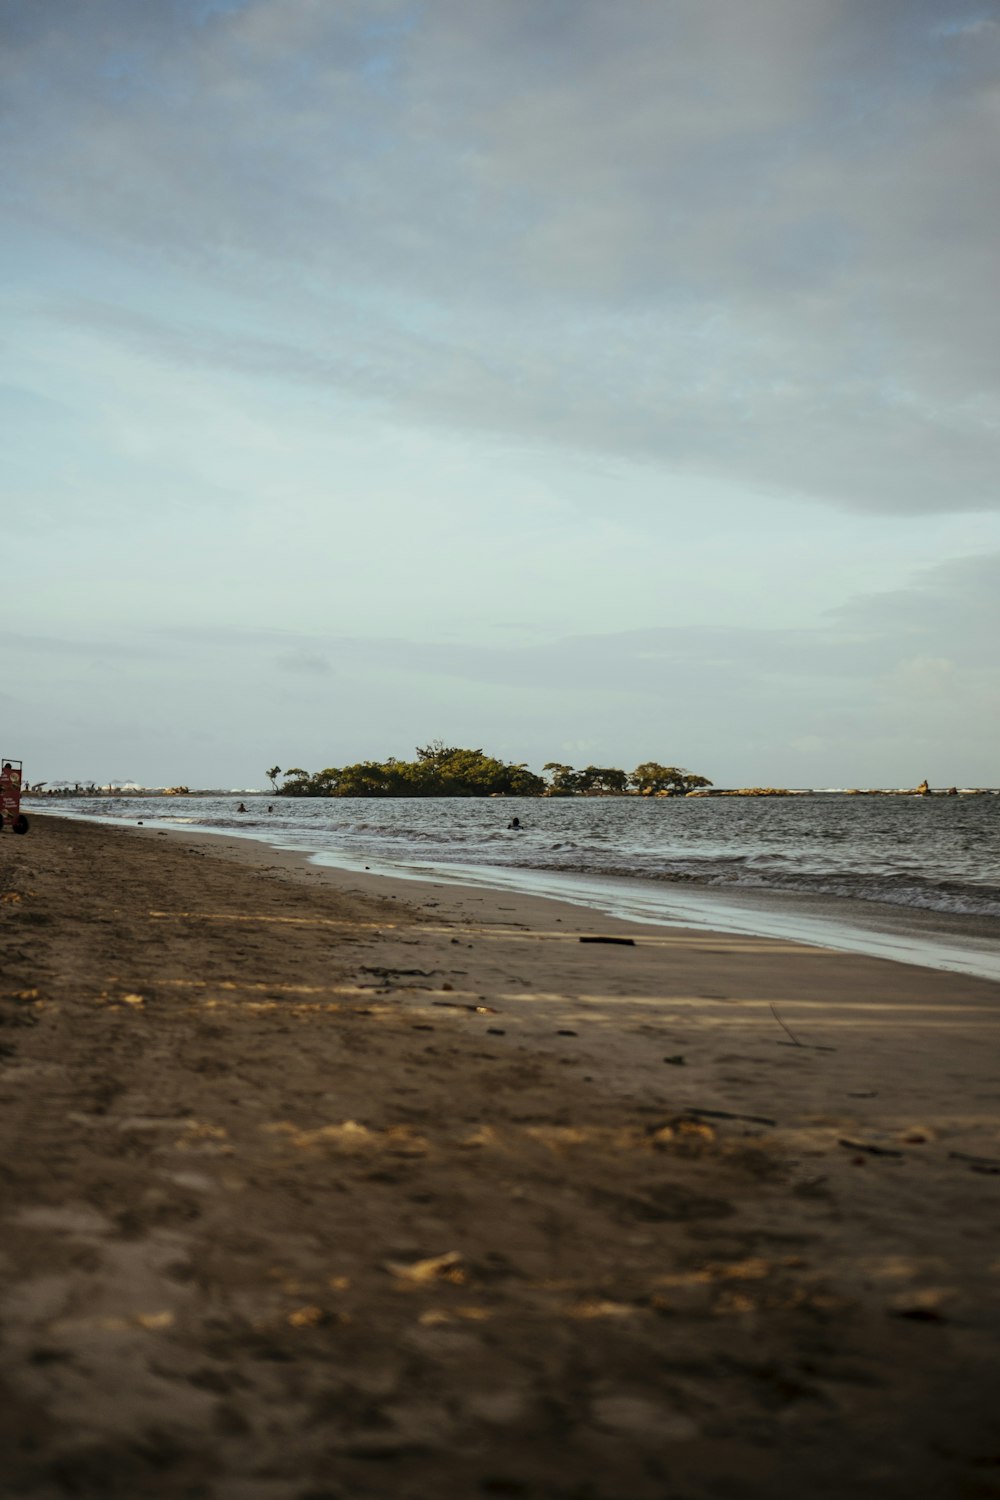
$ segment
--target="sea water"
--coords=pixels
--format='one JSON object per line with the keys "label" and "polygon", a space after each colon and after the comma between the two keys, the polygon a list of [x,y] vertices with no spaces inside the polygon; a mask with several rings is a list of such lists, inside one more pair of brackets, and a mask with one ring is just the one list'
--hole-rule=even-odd
{"label": "sea water", "polygon": [[633,919],[780,935],[1000,978],[1000,795],[988,794],[951,796],[862,796],[814,794],[774,798],[510,798],[352,799],[232,795],[64,798],[44,804],[50,811],[90,819],[240,835],[309,854],[320,863],[411,878],[449,880],[555,896]]}

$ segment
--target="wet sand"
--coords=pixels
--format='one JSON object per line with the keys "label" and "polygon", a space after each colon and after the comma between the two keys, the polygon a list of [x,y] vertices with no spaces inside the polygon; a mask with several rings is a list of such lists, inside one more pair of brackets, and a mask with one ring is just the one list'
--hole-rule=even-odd
{"label": "wet sand", "polygon": [[1000,1496],[1000,1079],[1000,987],[987,981],[775,940],[635,925],[539,898],[338,873],[246,841],[95,826],[36,814],[29,837],[0,840],[0,1495],[287,1500],[506,1496],[604,1500],[680,1497]]}

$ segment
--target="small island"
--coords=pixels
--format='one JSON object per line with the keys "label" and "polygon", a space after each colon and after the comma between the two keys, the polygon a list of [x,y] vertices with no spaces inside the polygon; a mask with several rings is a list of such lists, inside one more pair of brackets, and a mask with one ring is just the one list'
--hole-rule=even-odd
{"label": "small island", "polygon": [[[370,760],[340,768],[332,767],[313,773],[297,767],[284,772],[277,765],[267,771],[276,795],[322,797],[449,797],[494,796],[546,797],[627,795],[656,796],[685,795],[712,787],[709,779],[674,766],[646,760],[629,773],[617,768],[588,766],[580,770],[558,762],[546,762],[542,776],[530,771],[524,763],[507,763],[486,754],[481,750],[447,746],[438,740],[418,749],[412,762],[391,757],[382,762]],[[277,777],[283,775],[284,781],[279,787]]]}

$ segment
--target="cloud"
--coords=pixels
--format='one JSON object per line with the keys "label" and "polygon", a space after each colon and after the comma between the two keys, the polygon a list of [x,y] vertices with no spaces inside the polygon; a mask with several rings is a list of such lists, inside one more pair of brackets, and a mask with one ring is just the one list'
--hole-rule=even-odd
{"label": "cloud", "polygon": [[683,713],[713,720],[840,711],[851,699],[874,704],[890,682],[904,696],[948,694],[980,673],[997,674],[995,642],[1000,632],[1000,554],[956,560],[921,572],[909,585],[892,592],[871,592],[827,613],[821,624],[808,628],[680,626],[572,635],[525,644],[493,645],[392,636],[293,634],[267,627],[175,628],[149,634],[162,650],[175,640],[185,651],[222,652],[234,664],[251,654],[280,676],[326,672],[334,661],[343,682],[409,681],[417,698],[427,682],[460,703],[462,692],[496,693],[513,702],[536,695],[540,702],[622,705],[622,722],[634,722],[637,704],[676,706]]}
{"label": "cloud", "polygon": [[996,642],[1000,635],[1000,552],[952,559],[923,571],[907,586],[890,592],[873,592],[856,598],[830,612],[830,618],[845,630],[860,632],[863,639],[886,638],[899,642],[916,658],[929,661],[951,656],[964,664],[991,666],[997,661]]}
{"label": "cloud", "polygon": [[[1000,636],[1000,553],[956,559],[920,571],[904,586],[892,591],[869,591],[826,613],[818,625],[794,628],[752,625],[651,627],[639,630],[593,632],[504,645],[416,637],[292,632],[266,624],[169,626],[147,630],[142,642],[118,648],[135,654],[215,656],[236,665],[250,657],[278,673],[309,674],[332,670],[358,681],[390,676],[545,695],[574,694],[600,701],[643,699],[687,704],[716,696],[741,707],[792,694],[798,702],[833,702],[862,688],[875,693],[888,680],[945,691],[962,671],[996,670],[996,641]],[[71,650],[94,650],[85,642],[73,642]]]}
{"label": "cloud", "polygon": [[347,1],[329,8],[304,0],[141,7],[119,0],[87,5],[13,6],[6,64],[11,202],[22,224],[47,233],[68,253],[120,261],[115,309],[91,310],[109,339],[141,340],[149,357],[357,394],[396,417],[497,434],[506,442],[608,454],[823,500],[848,510],[898,515],[998,507],[995,246],[1000,238],[1000,199],[982,188],[993,176],[1000,30],[973,0],[930,9],[901,0],[871,6],[831,0],[607,5],[606,0]]}
{"label": "cloud", "polygon": [[9,630],[0,630],[0,647],[9,663],[14,664],[29,655],[56,660],[67,658],[82,658],[89,662],[103,662],[117,660],[143,663],[164,653],[155,644],[147,641],[63,636],[52,636]]}
{"label": "cloud", "polygon": [[908,698],[916,696],[922,699],[947,699],[955,696],[959,671],[955,662],[944,657],[917,656],[904,659],[896,668],[891,685]]}
{"label": "cloud", "polygon": [[283,672],[307,675],[326,675],[332,671],[330,660],[324,654],[317,652],[292,651],[278,654],[274,658],[274,664]]}
{"label": "cloud", "polygon": [[[578,634],[505,647],[375,635],[286,632],[262,618],[253,624],[151,628],[117,644],[93,630],[68,639],[6,634],[2,641],[11,663],[9,740],[37,777],[130,771],[150,783],[251,784],[276,760],[313,768],[391,754],[410,756],[415,745],[438,737],[539,766],[549,758],[630,766],[648,757],[684,764],[722,784],[913,785],[925,775],[940,784],[993,784],[1000,727],[1000,666],[996,663],[1000,554],[951,562],[925,571],[900,590],[864,593],[811,628],[682,627]],[[336,685],[317,692],[318,676]]]}

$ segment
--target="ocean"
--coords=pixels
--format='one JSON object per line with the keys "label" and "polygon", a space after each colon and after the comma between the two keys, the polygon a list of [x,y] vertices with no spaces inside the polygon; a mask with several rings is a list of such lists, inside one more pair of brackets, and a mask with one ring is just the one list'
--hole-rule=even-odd
{"label": "ocean", "polygon": [[[779,798],[354,799],[294,798],[234,793],[224,796],[60,798],[24,806],[94,820],[237,835],[309,854],[317,863],[396,876],[532,891],[639,920],[777,935],[1000,978],[1000,795],[900,796],[803,795]],[[520,832],[507,827],[513,817],[521,819]]]}

